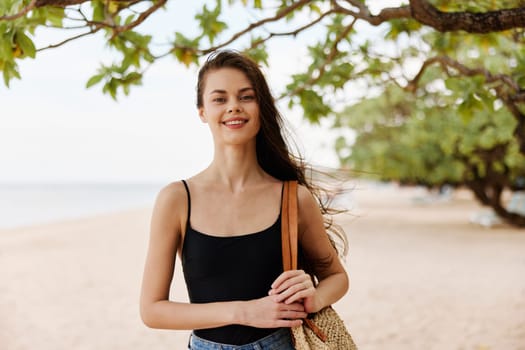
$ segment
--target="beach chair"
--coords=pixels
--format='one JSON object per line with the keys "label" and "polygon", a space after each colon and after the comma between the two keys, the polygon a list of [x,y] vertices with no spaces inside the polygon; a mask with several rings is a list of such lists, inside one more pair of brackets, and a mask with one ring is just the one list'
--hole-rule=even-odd
{"label": "beach chair", "polygon": [[470,222],[473,223],[480,225],[484,227],[489,228],[495,225],[503,223],[502,222],[502,221],[496,214],[492,209],[486,209],[472,214],[470,218]]}

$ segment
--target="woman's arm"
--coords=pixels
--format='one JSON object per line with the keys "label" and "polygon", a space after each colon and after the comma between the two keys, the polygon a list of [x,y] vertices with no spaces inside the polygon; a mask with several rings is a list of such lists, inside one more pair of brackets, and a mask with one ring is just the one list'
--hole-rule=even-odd
{"label": "woman's arm", "polygon": [[300,318],[305,317],[304,308],[300,303],[287,304],[276,301],[276,297],[272,296],[250,301],[239,301],[198,304],[193,304],[170,301],[169,296],[170,286],[172,281],[177,251],[181,250],[182,233],[186,223],[187,209],[187,196],[182,183],[175,183],[164,188],[158,195],[152,217],[150,231],[150,239],[143,277],[140,301],[140,311],[143,322],[149,327],[167,329],[197,329],[217,327],[232,324],[243,324],[258,327],[290,327],[301,324]]}
{"label": "woman's arm", "polygon": [[285,271],[272,285],[271,295],[277,295],[280,302],[291,303],[303,300],[306,313],[316,312],[325,307],[334,303],[345,295],[349,284],[348,277],[335,249],[327,236],[322,215],[316,201],[310,192],[303,186],[298,186],[299,243],[304,253],[306,259],[314,262],[315,273],[319,280],[319,284],[314,287],[309,275],[300,270]]}

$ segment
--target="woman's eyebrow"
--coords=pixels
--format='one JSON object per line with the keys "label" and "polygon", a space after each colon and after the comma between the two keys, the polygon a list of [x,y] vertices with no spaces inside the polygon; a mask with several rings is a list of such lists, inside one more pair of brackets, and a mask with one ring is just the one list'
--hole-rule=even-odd
{"label": "woman's eyebrow", "polygon": [[255,90],[251,87],[244,87],[246,88],[242,88],[238,91],[240,92],[244,92],[250,90]]}
{"label": "woman's eyebrow", "polygon": [[[210,95],[216,93],[223,94],[228,93],[224,90],[220,89],[216,89],[214,90],[213,90],[209,93]],[[239,91],[241,93],[250,90],[254,90],[254,88],[250,87],[240,88]]]}
{"label": "woman's eyebrow", "polygon": [[224,90],[216,89],[214,90],[213,90],[209,93],[210,95],[215,93],[224,94],[227,92]]}

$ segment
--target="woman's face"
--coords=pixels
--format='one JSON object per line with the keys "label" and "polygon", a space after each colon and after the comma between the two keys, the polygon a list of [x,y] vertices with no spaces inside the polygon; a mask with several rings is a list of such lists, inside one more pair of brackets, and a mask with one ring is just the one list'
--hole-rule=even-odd
{"label": "woman's face", "polygon": [[259,106],[256,98],[256,94],[254,88],[248,78],[242,71],[232,68],[220,68],[220,69],[209,71],[205,77],[203,94],[202,98],[203,104],[199,109],[199,113],[201,120],[209,125],[213,136],[216,143],[237,145],[246,144],[252,142],[255,144],[255,138],[260,128]]}

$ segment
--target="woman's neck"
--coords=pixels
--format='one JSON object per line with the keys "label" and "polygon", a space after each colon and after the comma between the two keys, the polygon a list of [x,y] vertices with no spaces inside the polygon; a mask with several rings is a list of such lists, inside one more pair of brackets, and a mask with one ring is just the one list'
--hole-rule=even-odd
{"label": "woman's neck", "polygon": [[254,147],[242,147],[231,146],[227,147],[216,148],[213,161],[205,172],[209,178],[227,187],[233,192],[239,191],[253,183],[260,181],[268,176],[259,165]]}

